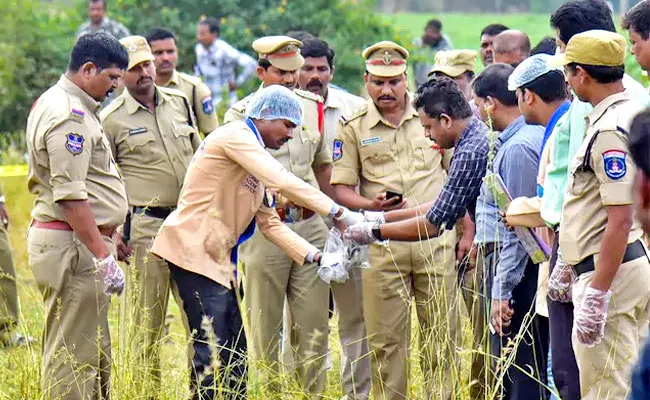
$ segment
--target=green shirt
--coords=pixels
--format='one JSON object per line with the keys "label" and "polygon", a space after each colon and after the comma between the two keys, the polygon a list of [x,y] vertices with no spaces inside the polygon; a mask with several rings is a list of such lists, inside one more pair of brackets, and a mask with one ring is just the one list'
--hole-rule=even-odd
{"label": "green shirt", "polygon": [[[580,101],[574,94],[574,99],[567,113],[558,122],[551,137],[551,161],[547,167],[544,182],[544,194],[542,198],[541,215],[549,227],[555,227],[560,223],[566,187],[569,176],[569,165],[582,143],[587,128],[585,118],[593,108],[592,104]],[[650,106],[650,95],[645,87],[626,74],[623,79],[623,84],[630,94],[631,99],[646,106]]]}

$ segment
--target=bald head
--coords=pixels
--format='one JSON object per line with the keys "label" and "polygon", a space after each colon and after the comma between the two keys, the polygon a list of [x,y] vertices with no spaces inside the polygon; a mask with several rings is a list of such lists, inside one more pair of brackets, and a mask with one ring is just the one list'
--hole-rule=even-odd
{"label": "bald head", "polygon": [[531,46],[529,38],[524,32],[517,30],[506,30],[499,34],[494,39],[493,44],[494,62],[499,63],[507,63],[516,66],[529,56],[531,51]]}

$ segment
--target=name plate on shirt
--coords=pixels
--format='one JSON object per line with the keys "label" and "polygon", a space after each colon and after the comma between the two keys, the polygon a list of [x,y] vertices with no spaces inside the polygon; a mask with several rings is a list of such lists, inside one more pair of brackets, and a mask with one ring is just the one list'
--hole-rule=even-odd
{"label": "name plate on shirt", "polygon": [[143,128],[138,128],[130,129],[128,132],[129,135],[134,135],[144,133],[148,130],[147,129],[146,127],[141,127]]}
{"label": "name plate on shirt", "polygon": [[379,136],[376,136],[374,137],[368,138],[361,140],[361,145],[364,146],[372,144],[380,143],[381,139]]}

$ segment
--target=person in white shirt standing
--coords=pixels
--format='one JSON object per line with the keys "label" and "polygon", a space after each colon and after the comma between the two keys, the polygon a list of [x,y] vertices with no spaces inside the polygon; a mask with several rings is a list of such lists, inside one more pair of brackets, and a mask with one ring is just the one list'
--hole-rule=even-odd
{"label": "person in white shirt standing", "polygon": [[[361,269],[355,268],[350,271],[350,278],[344,283],[331,282],[331,287],[339,318],[338,327],[342,351],[341,384],[347,399],[368,399],[371,384],[370,371],[370,360],[363,311]],[[305,61],[301,69],[298,80],[300,88],[321,96],[324,100],[324,132],[328,148],[332,149],[340,118],[350,117],[356,109],[365,104],[365,99],[349,93],[330,84],[335,72],[335,52],[326,41],[315,38],[310,38],[303,41],[301,53]]]}
{"label": "person in white shirt standing", "polygon": [[[195,68],[196,75],[201,76],[212,93],[212,97],[215,108],[223,99],[231,105],[238,101],[236,90],[255,74],[257,63],[251,56],[236,49],[220,38],[220,25],[218,19],[210,17],[200,21],[197,28],[197,43],[195,47],[196,58],[197,62]],[[242,70],[237,74],[238,66]],[[225,91],[229,95],[224,98]]]}

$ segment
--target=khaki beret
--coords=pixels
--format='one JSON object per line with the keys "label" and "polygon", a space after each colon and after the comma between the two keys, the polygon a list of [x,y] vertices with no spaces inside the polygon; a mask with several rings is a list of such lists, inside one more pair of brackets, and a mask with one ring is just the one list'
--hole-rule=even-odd
{"label": "khaki beret", "polygon": [[567,44],[565,53],[556,55],[549,61],[549,65],[554,66],[562,66],[574,63],[597,66],[607,66],[611,67],[624,65],[625,61],[627,46],[626,40],[621,34],[603,30],[590,30],[574,35]]}
{"label": "khaki beret", "polygon": [[435,54],[434,61],[434,67],[429,71],[428,75],[431,75],[436,72],[440,72],[450,77],[455,78],[467,71],[475,72],[474,71],[478,53],[473,50],[461,49],[463,50],[457,50],[439,51]]}
{"label": "khaki beret", "polygon": [[302,46],[302,42],[287,36],[266,36],[253,41],[252,48],[258,53],[259,59],[267,59],[272,65],[281,70],[286,71],[294,71],[300,69],[304,63],[304,59],[299,52]]}
{"label": "khaki beret", "polygon": [[387,41],[381,41],[363,50],[362,56],[366,61],[366,69],[370,74],[381,77],[393,77],[403,74],[407,68],[406,61],[409,56],[409,52],[403,47],[393,42]]}
{"label": "khaki beret", "polygon": [[127,50],[129,57],[128,70],[141,63],[147,61],[153,61],[154,59],[151,49],[146,39],[141,36],[134,35],[122,38],[120,42]]}

